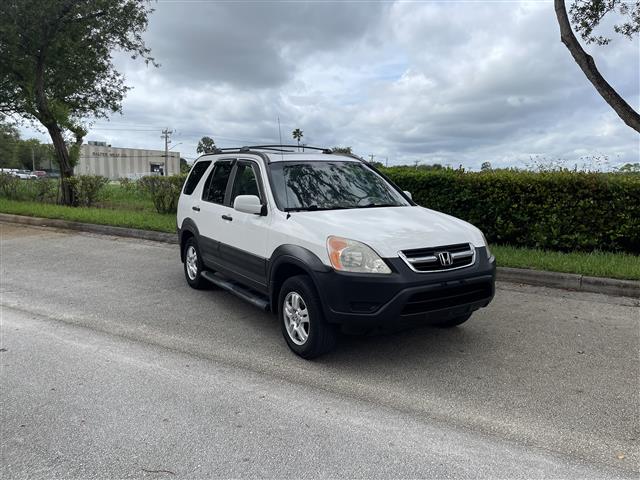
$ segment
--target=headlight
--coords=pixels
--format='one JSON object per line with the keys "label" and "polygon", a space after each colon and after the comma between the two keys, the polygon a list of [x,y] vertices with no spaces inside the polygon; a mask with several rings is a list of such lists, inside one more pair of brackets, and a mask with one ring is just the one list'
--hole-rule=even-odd
{"label": "headlight", "polygon": [[490,258],[491,258],[491,254],[487,240],[484,234],[481,232],[482,237],[486,248],[487,257]]}
{"label": "headlight", "polygon": [[361,273],[371,273],[390,274],[391,271],[386,263],[368,246],[360,242],[335,236],[329,236],[327,240],[327,248],[330,261],[334,269],[338,271]]}

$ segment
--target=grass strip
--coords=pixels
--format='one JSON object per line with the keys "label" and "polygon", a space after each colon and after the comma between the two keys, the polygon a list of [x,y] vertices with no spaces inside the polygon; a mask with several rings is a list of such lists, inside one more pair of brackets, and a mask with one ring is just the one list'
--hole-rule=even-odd
{"label": "grass strip", "polygon": [[77,208],[58,205],[0,199],[0,212],[12,214],[89,223],[147,230],[172,233],[176,232],[176,214],[159,214],[155,212],[127,210],[120,210],[101,208]]}
{"label": "grass strip", "polygon": [[597,252],[573,252],[567,253],[537,249],[492,245],[490,248],[495,255],[499,266],[580,274],[588,276],[640,280],[640,256],[623,253]]}

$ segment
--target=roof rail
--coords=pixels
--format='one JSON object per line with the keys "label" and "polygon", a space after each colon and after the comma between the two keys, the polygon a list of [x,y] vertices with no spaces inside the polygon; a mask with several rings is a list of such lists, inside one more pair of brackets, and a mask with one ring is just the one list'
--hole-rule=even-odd
{"label": "roof rail", "polygon": [[[213,153],[231,152],[235,151],[245,153],[251,150],[267,150],[281,152],[288,152],[293,153],[295,148],[300,148],[298,145],[281,145],[273,144],[271,145],[258,145],[224,148],[216,148]],[[329,148],[308,146],[306,145],[301,147],[310,150],[320,151],[325,154],[331,154],[334,152]]]}

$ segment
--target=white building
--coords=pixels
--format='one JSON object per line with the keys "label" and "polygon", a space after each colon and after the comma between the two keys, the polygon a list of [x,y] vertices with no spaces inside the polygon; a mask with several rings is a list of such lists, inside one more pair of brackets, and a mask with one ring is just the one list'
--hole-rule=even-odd
{"label": "white building", "polygon": [[165,159],[165,152],[161,150],[150,150],[112,147],[104,142],[89,141],[81,146],[79,160],[73,172],[79,175],[101,175],[110,179],[127,178],[137,178],[147,175],[172,175],[180,173],[180,152],[168,152],[168,158]]}

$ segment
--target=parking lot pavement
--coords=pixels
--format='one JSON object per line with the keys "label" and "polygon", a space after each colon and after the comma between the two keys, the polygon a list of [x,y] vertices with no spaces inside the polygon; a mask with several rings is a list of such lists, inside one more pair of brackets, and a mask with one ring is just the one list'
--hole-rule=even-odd
{"label": "parking lot pavement", "polygon": [[448,332],[425,328],[393,334],[343,338],[335,352],[312,363],[300,360],[288,351],[274,318],[221,291],[193,291],[185,284],[176,247],[156,243],[0,224],[1,248],[2,325],[0,439],[2,445],[0,473],[4,478],[31,477],[220,476],[299,476],[578,477],[639,476],[639,383],[640,307],[637,300],[505,284],[500,285],[494,302],[462,327]]}

